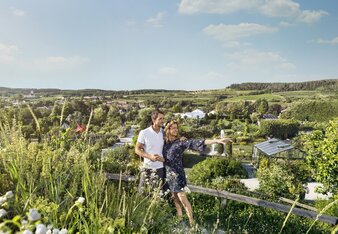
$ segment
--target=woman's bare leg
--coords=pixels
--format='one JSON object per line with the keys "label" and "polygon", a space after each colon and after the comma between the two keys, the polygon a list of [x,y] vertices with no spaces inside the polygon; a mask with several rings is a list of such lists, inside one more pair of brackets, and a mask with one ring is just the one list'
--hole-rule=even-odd
{"label": "woman's bare leg", "polygon": [[186,192],[180,192],[178,193],[177,194],[177,195],[182,204],[186,211],[187,215],[189,219],[190,225],[192,226],[194,225],[194,221],[193,217],[192,208],[190,202],[189,202],[185,193]]}
{"label": "woman's bare leg", "polygon": [[179,198],[177,194],[178,193],[172,192],[172,197],[177,211],[177,215],[179,219],[181,219],[183,215],[182,210],[181,203]]}

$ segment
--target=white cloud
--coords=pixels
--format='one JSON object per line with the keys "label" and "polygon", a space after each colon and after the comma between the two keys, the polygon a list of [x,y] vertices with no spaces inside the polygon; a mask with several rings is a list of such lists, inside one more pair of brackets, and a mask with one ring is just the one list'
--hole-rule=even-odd
{"label": "white cloud", "polygon": [[248,9],[252,8],[257,7],[257,6],[261,0],[181,0],[178,11],[181,13],[186,14],[205,13],[220,14],[224,14],[231,13],[236,11]]}
{"label": "white cloud", "polygon": [[26,12],[22,10],[18,9],[14,9],[13,11],[13,15],[21,17],[26,15]]}
{"label": "white cloud", "polygon": [[287,18],[306,23],[310,24],[318,21],[324,16],[328,15],[328,13],[322,10],[301,10],[299,4],[291,0],[271,0],[263,4],[259,9],[261,13],[267,16],[274,17],[278,17]]}
{"label": "white cloud", "polygon": [[295,25],[289,22],[283,21],[282,21],[278,24],[282,27],[289,27]]}
{"label": "white cloud", "polygon": [[303,10],[299,15],[298,18],[299,21],[304,22],[310,24],[318,21],[324,16],[329,15],[328,13],[322,10],[316,11]]}
{"label": "white cloud", "polygon": [[265,52],[254,50],[250,49],[252,50],[247,50],[231,53],[225,55],[226,59],[228,60],[232,67],[237,67],[243,69],[250,67],[252,68],[263,69],[278,68],[284,70],[289,70],[295,68],[295,66],[277,53],[273,52]]}
{"label": "white cloud", "polygon": [[173,75],[177,74],[177,69],[173,67],[161,67],[163,68],[159,68],[157,73],[160,75]]}
{"label": "white cloud", "polygon": [[327,40],[319,39],[314,42],[316,42],[320,44],[338,44],[338,37],[336,37],[330,40]]}
{"label": "white cloud", "polygon": [[154,17],[152,17],[147,20],[147,23],[154,27],[163,27],[162,21],[166,14],[165,12],[160,12]]}
{"label": "white cloud", "polygon": [[215,39],[223,42],[225,47],[235,47],[240,45],[240,43],[237,39],[248,37],[259,34],[265,33],[269,33],[273,32],[278,31],[278,28],[265,26],[263,25],[252,23],[240,23],[242,24],[234,25],[227,25],[223,24],[215,25],[210,25],[203,29],[203,31],[205,34],[210,36]]}
{"label": "white cloud", "polygon": [[187,14],[205,13],[214,14],[227,14],[243,10],[252,10],[257,11],[264,15],[269,17],[273,17],[286,18],[291,20],[296,21],[307,23],[313,23],[318,21],[324,16],[328,15],[328,13],[322,10],[300,10],[300,4],[291,0],[181,0],[178,10],[180,13]]}
{"label": "white cloud", "polygon": [[265,15],[273,17],[295,17],[299,12],[299,4],[294,2],[291,0],[271,0],[269,1],[268,1],[260,7],[260,11]]}
{"label": "white cloud", "polygon": [[15,60],[15,56],[18,51],[19,51],[17,47],[18,46],[12,45],[7,45],[0,43],[0,63],[9,63],[14,61]]}

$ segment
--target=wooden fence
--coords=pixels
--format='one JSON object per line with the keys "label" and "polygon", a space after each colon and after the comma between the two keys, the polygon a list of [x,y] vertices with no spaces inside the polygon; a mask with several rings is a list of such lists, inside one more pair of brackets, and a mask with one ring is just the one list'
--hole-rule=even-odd
{"label": "wooden fence", "polygon": [[[251,197],[223,191],[207,188],[202,187],[190,184],[187,185],[191,191],[196,193],[209,195],[226,199],[228,199],[253,205],[272,209],[280,211],[285,213],[289,213],[291,206],[277,203],[259,199]],[[295,207],[292,209],[292,213],[301,216],[313,219],[317,219],[320,221],[333,225],[338,225],[338,217],[327,215],[321,215],[314,211]],[[127,181],[135,181],[137,177],[117,174],[106,173],[107,179]]]}

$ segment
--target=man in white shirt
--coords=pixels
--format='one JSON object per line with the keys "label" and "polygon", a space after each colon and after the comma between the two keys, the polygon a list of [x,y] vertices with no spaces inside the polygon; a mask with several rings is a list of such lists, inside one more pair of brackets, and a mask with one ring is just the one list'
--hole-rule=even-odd
{"label": "man in white shirt", "polygon": [[141,173],[140,184],[139,191],[143,187],[146,177],[150,177],[152,173],[156,173],[157,176],[162,185],[164,184],[164,178],[165,174],[163,165],[164,159],[162,153],[164,142],[163,132],[162,128],[164,121],[164,114],[158,110],[154,110],[151,115],[152,125],[149,127],[140,131],[137,141],[135,149],[135,153],[140,156],[144,158],[142,169],[145,171]]}

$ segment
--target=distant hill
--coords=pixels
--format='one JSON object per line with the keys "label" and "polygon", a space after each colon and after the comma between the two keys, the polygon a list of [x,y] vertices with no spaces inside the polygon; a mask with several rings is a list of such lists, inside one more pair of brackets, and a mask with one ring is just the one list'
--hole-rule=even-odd
{"label": "distant hill", "polygon": [[338,79],[330,79],[328,80],[308,81],[304,82],[290,83],[257,83],[253,82],[251,83],[233,84],[228,87],[229,88],[237,90],[270,90],[275,92],[288,91],[292,91],[313,90],[319,90],[317,89],[326,90],[338,90]]}
{"label": "distant hill", "polygon": [[0,95],[4,94],[7,95],[22,94],[20,95],[29,94],[32,90],[37,95],[52,95],[75,96],[80,96],[78,95],[88,96],[117,95],[117,96],[130,95],[134,95],[154,93],[169,92],[185,92],[187,91],[179,90],[174,90],[154,89],[150,89],[132,90],[128,91],[128,90],[112,90],[90,89],[69,90],[55,89],[47,89],[25,88],[14,88],[0,87]]}

